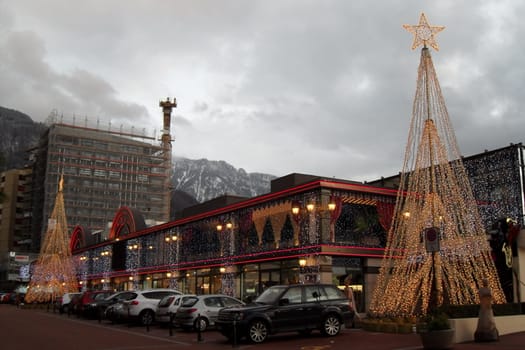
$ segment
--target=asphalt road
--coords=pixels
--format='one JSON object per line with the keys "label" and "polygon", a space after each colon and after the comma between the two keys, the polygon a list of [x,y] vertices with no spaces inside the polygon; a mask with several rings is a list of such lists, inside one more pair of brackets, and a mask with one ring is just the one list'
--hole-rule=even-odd
{"label": "asphalt road", "polygon": [[[122,324],[112,324],[107,321],[90,320],[49,312],[44,309],[22,309],[12,305],[0,305],[0,348],[7,350],[50,350],[63,349],[86,350],[154,350],[176,349],[209,350],[243,349],[264,350],[344,350],[355,349],[378,350],[411,350],[422,349],[418,334],[397,334],[365,332],[359,329],[345,329],[337,337],[324,337],[316,332],[306,338],[295,333],[289,333],[270,337],[266,343],[254,345],[244,340],[235,346],[229,342],[218,332],[211,330],[202,333],[200,340],[196,332],[187,332],[176,329],[171,332],[168,328],[155,325],[147,328]],[[525,334],[503,336],[498,343],[474,343],[456,344],[453,349],[512,350],[525,348]]]}

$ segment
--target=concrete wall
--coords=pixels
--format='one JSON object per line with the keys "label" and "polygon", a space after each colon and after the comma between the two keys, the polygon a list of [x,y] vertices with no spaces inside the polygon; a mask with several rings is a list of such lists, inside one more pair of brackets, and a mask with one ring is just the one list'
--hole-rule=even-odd
{"label": "concrete wall", "polygon": [[[472,341],[474,340],[474,334],[477,326],[478,318],[465,318],[463,319],[451,319],[451,325],[455,330],[454,343],[458,343]],[[511,316],[499,316],[495,317],[496,326],[500,335],[521,332],[525,332],[525,315],[515,315]]]}

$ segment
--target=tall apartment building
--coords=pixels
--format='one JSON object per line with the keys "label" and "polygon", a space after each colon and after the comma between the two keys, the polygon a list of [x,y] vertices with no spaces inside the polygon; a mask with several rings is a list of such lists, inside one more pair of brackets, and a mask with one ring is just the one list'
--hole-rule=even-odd
{"label": "tall apartment building", "polygon": [[7,286],[11,283],[19,282],[23,280],[20,274],[20,268],[36,257],[31,251],[31,204],[32,182],[32,172],[31,168],[25,168],[23,169],[12,169],[1,173],[0,186],[0,192],[4,194],[4,199],[0,204],[0,285]]}
{"label": "tall apartment building", "polygon": [[126,133],[121,130],[113,131],[100,128],[67,124],[51,119],[49,128],[42,136],[35,151],[33,223],[32,233],[33,245],[39,247],[43,236],[47,229],[47,221],[51,214],[58,189],[58,183],[62,173],[64,177],[64,198],[69,230],[79,224],[91,234],[98,235],[98,239],[103,238],[118,208],[127,206],[142,212],[146,219],[154,224],[169,221],[171,162],[171,149],[169,131],[171,107],[160,140],[134,132]]}

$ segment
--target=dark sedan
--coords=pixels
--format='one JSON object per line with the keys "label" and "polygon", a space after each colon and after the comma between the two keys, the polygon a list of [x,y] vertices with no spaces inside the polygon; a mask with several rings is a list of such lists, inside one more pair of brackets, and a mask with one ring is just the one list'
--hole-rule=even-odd
{"label": "dark sedan", "polygon": [[219,313],[216,323],[217,328],[223,335],[232,340],[244,337],[255,343],[262,343],[271,334],[288,331],[297,331],[302,334],[308,334],[315,329],[327,336],[336,336],[344,326],[350,326],[353,320],[354,312],[346,295],[334,285],[324,284],[302,284],[300,285],[285,285],[273,286],[264,291],[252,304],[244,307],[222,309]]}

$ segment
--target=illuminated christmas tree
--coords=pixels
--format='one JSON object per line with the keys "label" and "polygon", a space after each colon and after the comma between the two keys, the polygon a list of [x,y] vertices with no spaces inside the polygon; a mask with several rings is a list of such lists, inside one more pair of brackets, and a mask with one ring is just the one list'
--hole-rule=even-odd
{"label": "illuminated christmas tree", "polygon": [[48,223],[48,227],[38,259],[34,266],[31,278],[25,299],[27,303],[38,302],[50,302],[68,292],[78,292],[78,285],[76,277],[76,273],[69,246],[69,236],[67,228],[67,222],[64,205],[63,190],[63,176],[59,184],[59,189],[56,196],[55,205]]}
{"label": "illuminated christmas tree", "polygon": [[428,25],[425,14],[421,14],[419,25],[404,25],[406,29],[415,35],[412,50],[423,44],[418,72],[416,92],[398,195],[392,223],[389,231],[385,253],[370,308],[372,314],[378,316],[421,316],[443,305],[456,305],[479,303],[478,290],[484,278],[488,279],[496,303],[504,303],[504,297],[492,259],[486,235],[462,160],[433,64],[428,46],[438,50],[434,36],[445,28]]}

